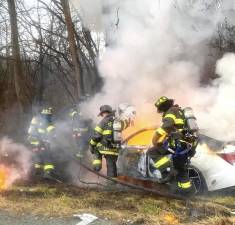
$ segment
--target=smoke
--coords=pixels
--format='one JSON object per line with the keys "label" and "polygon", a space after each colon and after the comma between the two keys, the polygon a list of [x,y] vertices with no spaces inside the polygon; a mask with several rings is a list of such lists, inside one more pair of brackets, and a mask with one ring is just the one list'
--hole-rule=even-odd
{"label": "smoke", "polygon": [[215,34],[218,26],[226,18],[230,24],[235,24],[235,5],[231,0],[215,1],[193,0],[189,1],[179,0],[174,1],[166,0],[162,1],[150,0],[146,1],[140,0],[78,0],[72,0],[73,4],[81,11],[85,26],[93,30],[104,32],[108,41],[108,45],[99,63],[99,71],[105,82],[101,93],[98,93],[85,109],[92,117],[96,116],[99,106],[103,104],[109,104],[116,106],[122,102],[128,102],[136,106],[138,115],[151,119],[152,124],[159,123],[153,104],[157,97],[165,95],[175,99],[179,105],[193,107],[198,118],[199,125],[205,133],[217,138],[227,140],[235,138],[234,126],[230,124],[235,124],[235,119],[234,95],[232,90],[235,71],[234,62],[234,55],[230,54],[218,61],[216,71],[221,77],[213,85],[206,87],[201,86],[200,81],[204,67],[211,53],[208,43]]}
{"label": "smoke", "polygon": [[234,140],[235,136],[235,121],[234,117],[235,109],[234,93],[235,81],[235,54],[229,53],[224,55],[222,59],[218,60],[216,66],[216,73],[221,77],[215,81],[212,88],[216,90],[216,92],[214,95],[214,102],[211,106],[207,107],[207,111],[199,114],[205,127],[211,127],[211,129],[208,129],[208,134],[212,136],[219,133],[218,138],[222,138],[228,140]]}
{"label": "smoke", "polygon": [[25,180],[27,179],[32,166],[32,154],[24,145],[17,143],[13,142],[10,138],[4,137],[0,140],[0,159],[1,171],[3,167],[4,168],[5,168],[6,175],[5,173],[6,178],[4,186],[7,187],[11,186],[13,183],[19,180]]}

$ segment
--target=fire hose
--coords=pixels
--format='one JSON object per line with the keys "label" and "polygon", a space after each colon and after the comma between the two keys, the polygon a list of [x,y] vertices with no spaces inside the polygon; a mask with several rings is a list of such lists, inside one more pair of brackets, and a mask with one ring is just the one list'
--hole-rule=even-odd
{"label": "fire hose", "polygon": [[164,193],[160,191],[151,189],[150,188],[146,188],[141,186],[132,184],[118,180],[112,178],[95,171],[82,163],[82,162],[76,159],[75,159],[78,164],[85,169],[90,172],[105,179],[113,182],[117,184],[118,184],[131,188],[143,191],[148,193],[157,195],[163,197],[172,198],[170,199],[184,200],[188,200],[185,197],[170,193]]}
{"label": "fire hose", "polygon": [[[148,193],[157,195],[163,197],[180,200],[187,200],[189,199],[187,196],[187,198],[183,196],[171,193],[165,193],[159,190],[148,188],[138,185],[133,184],[112,178],[95,171],[89,167],[83,164],[81,161],[74,157],[74,158],[79,165],[86,170],[102,178],[113,182],[114,183],[118,184],[131,188],[138,190],[140,190]],[[144,128],[132,134],[122,141],[122,145],[124,143],[126,143],[133,137],[142,132],[156,129],[156,127],[150,127],[148,128]]]}

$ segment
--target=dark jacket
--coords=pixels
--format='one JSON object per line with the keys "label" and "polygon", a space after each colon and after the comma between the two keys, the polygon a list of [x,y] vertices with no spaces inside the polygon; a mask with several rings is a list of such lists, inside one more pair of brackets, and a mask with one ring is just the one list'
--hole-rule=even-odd
{"label": "dark jacket", "polygon": [[76,133],[80,133],[82,136],[86,136],[90,132],[91,128],[91,120],[84,118],[83,115],[76,110],[73,110],[73,111],[69,113],[70,120],[70,124],[72,128],[72,132]]}
{"label": "dark jacket", "polygon": [[28,132],[28,140],[30,143],[31,144],[37,146],[39,145],[41,141],[46,140],[54,136],[55,128],[55,127],[52,122],[48,122],[45,118],[40,115],[41,116],[35,116],[32,118]]}
{"label": "dark jacket", "polygon": [[154,146],[161,144],[172,132],[177,132],[180,134],[185,126],[185,122],[184,115],[180,107],[175,105],[176,106],[171,107],[167,112],[163,114],[161,127],[157,129],[153,137],[152,141]]}
{"label": "dark jacket", "polygon": [[[96,149],[100,154],[109,155],[118,155],[118,149],[115,145],[115,144],[113,140],[113,125],[114,119],[115,119],[113,114],[109,114],[101,120],[99,124],[95,127],[89,143],[92,149]],[[124,129],[128,127],[129,125],[127,121],[121,121],[122,127],[122,129]]]}

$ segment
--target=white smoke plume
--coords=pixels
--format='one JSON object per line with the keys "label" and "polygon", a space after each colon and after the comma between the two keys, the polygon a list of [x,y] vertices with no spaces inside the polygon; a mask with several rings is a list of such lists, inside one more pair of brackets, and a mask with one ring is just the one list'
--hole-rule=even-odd
{"label": "white smoke plume", "polygon": [[201,87],[200,82],[203,68],[211,52],[208,46],[208,42],[216,32],[218,24],[222,23],[225,17],[230,24],[235,24],[235,3],[230,0],[211,0],[207,1],[201,0],[177,0],[173,1],[167,0],[162,1],[150,0],[145,1],[141,0],[72,0],[72,2],[82,15],[85,26],[97,31],[103,31],[108,38],[109,44],[99,63],[99,71],[105,82],[102,92],[96,95],[86,110],[95,116],[101,104],[110,104],[114,106],[122,102],[128,102],[136,106],[138,114],[150,118],[152,124],[159,123],[153,104],[157,97],[164,95],[174,98],[179,105],[193,107],[198,118],[199,125],[207,134],[220,139],[228,140],[235,139],[235,116],[234,98],[235,93],[232,89],[234,85],[235,78],[234,54],[225,55],[217,64],[217,73],[221,76],[212,87]]}
{"label": "white smoke plume", "polygon": [[[19,180],[27,180],[31,170],[32,164],[32,154],[29,149],[27,149],[24,145],[17,143],[13,142],[10,138],[4,137],[0,140],[0,164],[1,176],[5,176],[0,178],[1,180],[1,186],[3,186],[7,188],[13,184],[15,182]],[[5,172],[7,174],[2,174]]]}
{"label": "white smoke plume", "polygon": [[217,80],[215,80],[214,84],[215,85],[211,88],[216,90],[216,93],[214,93],[214,100],[210,106],[208,107],[206,111],[200,111],[199,115],[205,127],[209,127],[208,134],[212,136],[219,134],[218,138],[221,137],[227,140],[234,140],[235,136],[235,121],[234,117],[235,109],[235,103],[234,99],[235,95],[234,93],[235,81],[235,54],[231,53],[223,55],[223,58],[217,61],[216,72],[221,77]]}

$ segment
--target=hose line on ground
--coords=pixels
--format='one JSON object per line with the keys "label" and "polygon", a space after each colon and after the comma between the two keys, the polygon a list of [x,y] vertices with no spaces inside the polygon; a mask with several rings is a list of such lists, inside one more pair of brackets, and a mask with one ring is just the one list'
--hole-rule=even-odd
{"label": "hose line on ground", "polygon": [[117,180],[102,174],[95,171],[82,163],[82,162],[75,159],[79,165],[90,172],[107,180],[109,180],[115,183],[128,187],[139,190],[153,194],[158,195],[162,197],[165,197],[175,199],[182,200],[186,200],[186,198],[185,197],[170,193],[164,193],[160,191],[151,189],[132,184],[125,182]]}

